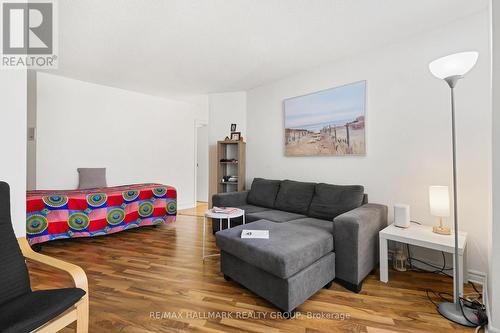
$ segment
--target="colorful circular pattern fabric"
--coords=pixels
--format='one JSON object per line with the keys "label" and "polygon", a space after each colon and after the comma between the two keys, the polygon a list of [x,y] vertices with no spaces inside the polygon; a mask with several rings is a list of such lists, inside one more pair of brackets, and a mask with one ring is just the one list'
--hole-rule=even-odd
{"label": "colorful circular pattern fabric", "polygon": [[107,199],[107,195],[103,193],[98,193],[96,194],[91,194],[87,195],[87,202],[90,206],[95,207],[99,207],[105,203]]}
{"label": "colorful circular pattern fabric", "polygon": [[147,217],[151,215],[153,211],[154,207],[152,203],[147,201],[144,201],[146,202],[142,202],[139,206],[139,210],[138,211],[140,216],[143,217]]}
{"label": "colorful circular pattern fabric", "polygon": [[123,197],[126,201],[132,201],[138,198],[139,194],[139,191],[127,191],[122,193]]}
{"label": "colorful circular pattern fabric", "polygon": [[90,221],[89,217],[85,214],[81,212],[77,212],[72,214],[68,217],[68,224],[72,229],[77,230],[82,230],[88,227],[90,222]]}
{"label": "colorful circular pattern fabric", "polygon": [[160,225],[164,223],[165,221],[161,218],[157,218],[153,220],[153,224],[156,225]]}
{"label": "colorful circular pattern fabric", "polygon": [[27,226],[26,233],[30,235],[34,235],[43,233],[47,228],[48,226],[48,222],[45,216],[38,214],[34,214],[30,216],[29,216],[27,220]]}
{"label": "colorful circular pattern fabric", "polygon": [[161,197],[165,195],[167,191],[166,188],[162,187],[157,187],[159,188],[154,188],[153,191],[154,195],[158,197]]}
{"label": "colorful circular pattern fabric", "polygon": [[125,216],[125,212],[123,209],[119,208],[114,208],[110,210],[107,215],[107,222],[111,225],[117,225],[124,221]]}
{"label": "colorful circular pattern fabric", "polygon": [[68,203],[68,199],[67,196],[61,195],[62,196],[55,195],[57,196],[44,196],[42,199],[44,203],[48,206],[53,208],[57,208],[62,207]]}
{"label": "colorful circular pattern fabric", "polygon": [[139,226],[138,223],[134,222],[130,223],[129,223],[124,226],[124,229],[128,229],[135,228]]}
{"label": "colorful circular pattern fabric", "polygon": [[168,214],[176,214],[176,200],[170,200],[167,202],[166,209]]}

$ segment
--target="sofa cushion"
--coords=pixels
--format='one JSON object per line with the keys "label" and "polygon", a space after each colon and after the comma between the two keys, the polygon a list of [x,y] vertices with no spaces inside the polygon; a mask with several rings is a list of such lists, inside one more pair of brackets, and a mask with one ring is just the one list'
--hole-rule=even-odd
{"label": "sofa cushion", "polygon": [[271,209],[263,207],[249,204],[248,204],[246,205],[236,206],[236,208],[240,208],[240,209],[244,210],[246,215],[254,213],[265,212],[263,211],[268,211]]}
{"label": "sofa cushion", "polygon": [[247,222],[251,222],[263,219],[268,220],[275,222],[284,222],[307,217],[304,215],[288,212],[277,210],[265,210],[258,212],[250,213],[246,214]]}
{"label": "sofa cushion", "polygon": [[252,183],[247,199],[248,204],[270,208],[275,208],[275,202],[278,191],[279,190],[281,181],[277,180],[271,180],[260,178],[255,178]]}
{"label": "sofa cushion", "polygon": [[[216,232],[216,245],[222,250],[244,261],[278,277],[286,279],[312,264],[333,250],[333,238],[332,234],[321,229],[299,224],[277,223],[265,220],[261,220],[254,222]],[[269,230],[270,239],[241,239],[241,233],[243,229],[258,230]]]}
{"label": "sofa cushion", "polygon": [[315,191],[307,215],[313,217],[332,221],[335,217],[362,205],[364,194],[364,186],[356,185],[345,186],[320,183],[315,186]]}
{"label": "sofa cushion", "polygon": [[281,182],[279,191],[276,200],[275,204],[275,208],[281,210],[301,214],[307,214],[314,192],[315,187],[316,183],[301,182],[286,180]]}
{"label": "sofa cushion", "polygon": [[332,234],[333,236],[334,232],[334,222],[326,220],[314,218],[306,217],[307,218],[302,218],[286,222],[286,224],[294,224],[305,225],[310,227],[317,228],[321,230],[326,231]]}

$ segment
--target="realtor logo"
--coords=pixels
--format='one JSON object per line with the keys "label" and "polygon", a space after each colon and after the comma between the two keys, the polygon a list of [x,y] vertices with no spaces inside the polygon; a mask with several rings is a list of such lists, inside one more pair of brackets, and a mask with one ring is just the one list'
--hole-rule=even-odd
{"label": "realtor logo", "polygon": [[2,61],[1,63],[3,68],[22,68],[47,69],[56,68],[57,62],[57,57],[55,51],[57,45],[55,23],[55,4],[52,0],[23,2],[14,0],[4,0],[1,2],[2,32]]}

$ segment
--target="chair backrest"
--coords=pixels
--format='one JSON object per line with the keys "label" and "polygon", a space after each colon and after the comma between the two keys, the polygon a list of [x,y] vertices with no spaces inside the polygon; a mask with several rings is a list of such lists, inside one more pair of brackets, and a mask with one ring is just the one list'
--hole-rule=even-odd
{"label": "chair backrest", "polygon": [[12,226],[10,208],[10,189],[8,184],[4,182],[0,182],[0,305],[14,298],[27,293],[31,291],[28,270],[24,258],[20,249]]}

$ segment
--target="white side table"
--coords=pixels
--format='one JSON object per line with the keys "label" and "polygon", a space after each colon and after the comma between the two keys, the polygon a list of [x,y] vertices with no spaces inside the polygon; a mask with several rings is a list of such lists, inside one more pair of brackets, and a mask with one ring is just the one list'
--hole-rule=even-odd
{"label": "white side table", "polygon": [[230,214],[220,213],[216,213],[211,210],[207,210],[204,215],[203,227],[202,252],[202,259],[204,260],[209,257],[215,256],[219,256],[220,254],[205,255],[205,249],[206,227],[208,218],[217,219],[219,220],[219,230],[222,230],[222,221],[227,219],[227,224],[228,228],[231,228],[231,219],[243,216],[243,224],[245,224],[245,211],[236,207],[236,210]]}
{"label": "white side table", "polygon": [[[454,234],[448,235],[442,235],[432,232],[432,227],[423,225],[413,224],[408,228],[399,228],[392,224],[379,232],[380,252],[380,281],[387,283],[388,281],[388,240],[395,241],[408,244],[427,248],[454,254],[455,250],[454,245]],[[454,279],[459,279],[459,294],[463,296],[464,268],[464,255],[466,255],[467,233],[463,232],[459,232],[458,252],[459,256],[459,273],[454,268]],[[455,262],[453,267],[456,267]]]}

